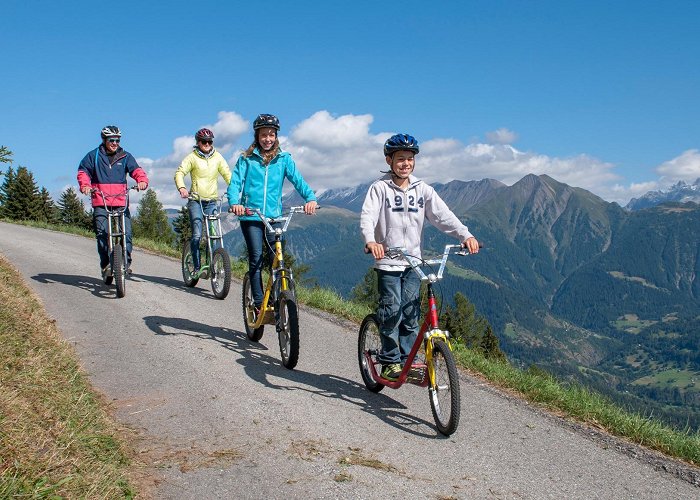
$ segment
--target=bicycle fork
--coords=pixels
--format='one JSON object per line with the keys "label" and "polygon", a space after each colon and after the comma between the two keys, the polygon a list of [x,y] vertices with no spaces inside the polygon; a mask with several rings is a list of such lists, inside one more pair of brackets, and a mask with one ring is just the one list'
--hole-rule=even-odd
{"label": "bicycle fork", "polygon": [[291,271],[285,267],[281,241],[278,236],[274,243],[274,251],[275,255],[271,267],[271,271],[264,294],[262,305],[262,312],[255,325],[256,328],[267,322],[265,317],[267,313],[275,310],[277,300],[281,292],[289,290],[293,288],[293,280]]}
{"label": "bicycle fork", "polygon": [[213,215],[203,214],[206,222],[204,230],[206,231],[207,251],[207,265],[201,265],[201,268],[210,267],[214,251],[216,248],[223,247],[222,237],[223,233],[220,220],[218,214],[211,214]]}
{"label": "bicycle fork", "polygon": [[425,342],[426,362],[428,369],[429,383],[429,387],[435,388],[437,383],[436,381],[435,368],[433,361],[433,349],[435,341],[441,341],[445,342],[450,350],[452,350],[448,332],[439,329],[437,309],[437,305],[432,288],[432,284],[428,281],[428,310],[426,320],[430,326],[424,335]]}
{"label": "bicycle fork", "polygon": [[[108,253],[110,260],[110,268],[113,267],[112,257],[114,249],[115,242],[121,244],[122,248],[123,264],[125,268],[128,268],[126,243],[125,230],[125,216],[124,211],[118,214],[108,213]],[[113,275],[113,269],[111,271]]]}

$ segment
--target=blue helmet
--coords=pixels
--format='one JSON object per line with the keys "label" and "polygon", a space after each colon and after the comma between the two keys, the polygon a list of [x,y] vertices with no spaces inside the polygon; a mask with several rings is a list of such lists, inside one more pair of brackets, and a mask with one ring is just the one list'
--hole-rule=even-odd
{"label": "blue helmet", "polygon": [[384,145],[384,152],[385,156],[389,156],[398,151],[410,151],[415,154],[419,153],[419,148],[418,141],[413,136],[406,134],[396,134],[389,138]]}

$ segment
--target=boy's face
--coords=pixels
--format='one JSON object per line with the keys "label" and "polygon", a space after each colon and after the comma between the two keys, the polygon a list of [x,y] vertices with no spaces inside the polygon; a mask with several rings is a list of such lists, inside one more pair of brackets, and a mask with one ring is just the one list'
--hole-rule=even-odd
{"label": "boy's face", "polygon": [[415,154],[410,151],[397,151],[391,156],[386,156],[386,162],[390,167],[393,174],[400,179],[406,179],[413,172],[415,165]]}

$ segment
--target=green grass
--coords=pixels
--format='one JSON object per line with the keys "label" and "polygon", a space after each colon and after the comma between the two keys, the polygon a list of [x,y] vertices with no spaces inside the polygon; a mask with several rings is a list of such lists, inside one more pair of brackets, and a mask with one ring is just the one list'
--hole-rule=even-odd
{"label": "green grass", "polygon": [[11,268],[9,263],[0,256],[0,344],[2,348],[0,358],[0,498],[133,498],[135,493],[129,478],[130,453],[105,409],[106,405],[96,394],[78,365],[76,355],[61,337],[53,321],[46,316],[42,306],[25,285],[20,274]]}
{"label": "green grass", "polygon": [[612,322],[612,326],[619,330],[636,335],[641,332],[642,329],[657,323],[657,321],[647,320],[641,320],[634,314],[627,314]]}
{"label": "green grass", "polygon": [[456,265],[448,262],[446,268],[449,273],[450,274],[470,280],[483,282],[497,288],[497,284],[492,281],[486,277],[472,270],[463,268]]}
{"label": "green grass", "polygon": [[580,386],[572,384],[563,384],[550,375],[540,370],[520,370],[505,362],[492,361],[470,350],[458,348],[455,353],[460,365],[480,374],[497,386],[516,391],[526,399],[548,409],[564,415],[577,421],[604,429],[611,434],[686,461],[695,465],[700,465],[700,432],[679,432],[652,418],[628,412],[615,405],[603,396]]}
{"label": "green grass", "polygon": [[[603,429],[611,434],[639,444],[695,465],[700,465],[700,432],[683,432],[677,431],[649,417],[625,411],[601,395],[574,384],[563,383],[541,370],[521,370],[506,362],[493,361],[474,351],[456,345],[456,356],[461,366],[485,378],[494,385],[516,393],[522,397],[544,408],[577,421]],[[354,304],[343,299],[337,293],[315,287],[307,288],[298,286],[297,294],[301,302],[357,323],[370,311],[367,307]],[[179,251],[136,239],[135,244],[150,251],[179,258]],[[239,260],[232,259],[233,275],[242,278],[248,266]],[[63,230],[54,226],[35,225],[39,227]],[[77,233],[92,237],[89,232],[71,231]],[[5,422],[0,420],[0,429],[5,429]],[[77,365],[72,373],[80,375]],[[5,475],[9,469],[0,468]],[[40,480],[32,475],[34,482]],[[4,415],[0,414],[0,419],[5,419]],[[113,484],[123,484],[115,480]],[[51,382],[45,379],[41,383]],[[0,498],[3,492],[0,488]]]}
{"label": "green grass", "polygon": [[690,386],[696,386],[700,389],[700,373],[694,371],[674,369],[668,369],[648,376],[642,377],[634,381],[633,384],[638,385],[644,385],[660,387],[677,387],[680,389],[684,389]]}

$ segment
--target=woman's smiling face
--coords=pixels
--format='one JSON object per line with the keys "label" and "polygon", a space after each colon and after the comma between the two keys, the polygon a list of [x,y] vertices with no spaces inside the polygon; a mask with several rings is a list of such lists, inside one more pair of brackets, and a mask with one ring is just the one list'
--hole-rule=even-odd
{"label": "woman's smiling face", "polygon": [[277,134],[275,129],[271,127],[263,127],[258,130],[258,142],[264,151],[269,151],[273,146],[277,138]]}

